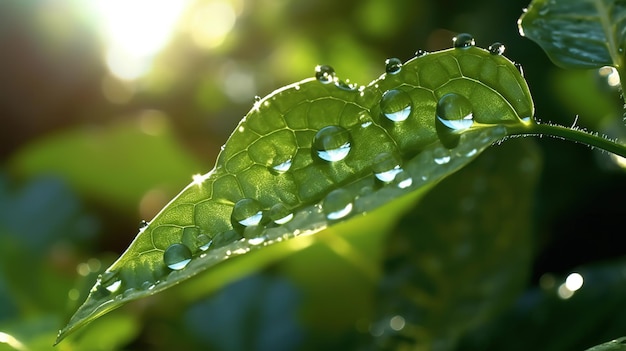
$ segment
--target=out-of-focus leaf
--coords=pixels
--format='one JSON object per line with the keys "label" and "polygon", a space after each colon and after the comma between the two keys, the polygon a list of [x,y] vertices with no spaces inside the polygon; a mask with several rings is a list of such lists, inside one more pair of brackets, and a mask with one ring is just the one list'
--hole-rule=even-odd
{"label": "out-of-focus leaf", "polygon": [[156,118],[147,121],[141,119],[117,122],[107,126],[95,127],[88,130],[81,128],[62,132],[29,144],[15,154],[9,162],[10,168],[18,173],[29,176],[37,174],[49,174],[62,177],[74,188],[85,195],[121,209],[134,210],[144,194],[155,187],[163,187],[167,191],[176,192],[176,188],[183,185],[191,174],[198,173],[202,166],[190,153],[182,148],[164,121]]}
{"label": "out-of-focus leaf", "polygon": [[586,350],[587,351],[622,351],[626,350],[626,337],[622,337],[593,347]]}
{"label": "out-of-focus leaf", "polygon": [[533,143],[523,140],[516,140],[491,149],[470,165],[443,181],[423,198],[416,208],[404,217],[388,241],[384,270],[377,301],[378,320],[370,330],[383,350],[452,350],[458,337],[467,330],[483,323],[509,305],[526,285],[531,256],[531,225],[533,191],[540,169],[540,161]]}
{"label": "out-of-focus leaf", "polygon": [[518,22],[520,33],[539,44],[556,65],[566,68],[595,68],[606,66],[622,67],[624,63],[624,57],[626,26],[626,7],[622,1],[616,0],[533,0],[521,17]]}
{"label": "out-of-focus leaf", "polygon": [[[321,239],[310,235],[329,229],[328,236],[349,234],[351,222],[382,220],[377,226],[387,227],[429,188],[468,163],[495,141],[505,136],[507,125],[524,125],[533,112],[533,104],[525,81],[513,63],[498,52],[473,47],[473,38],[464,34],[458,37],[454,48],[417,57],[404,64],[398,60],[389,60],[385,74],[366,87],[358,87],[339,80],[329,66],[318,66],[315,79],[308,79],[283,88],[258,101],[227,141],[212,172],[196,179],[142,229],[125,253],[99,278],[86,301],[59,335],[59,340],[78,327],[129,301],[150,295],[175,285],[237,255],[254,258],[236,260],[238,275],[260,267],[260,263],[274,260],[307,247]],[[227,281],[216,280],[218,286]]]}

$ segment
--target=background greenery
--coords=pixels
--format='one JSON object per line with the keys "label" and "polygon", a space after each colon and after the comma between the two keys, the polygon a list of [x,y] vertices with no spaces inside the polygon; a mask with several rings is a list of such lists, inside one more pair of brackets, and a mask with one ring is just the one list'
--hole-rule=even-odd
{"label": "background greenery", "polygon": [[[568,125],[577,125],[626,140],[618,91],[609,89],[596,71],[557,69],[538,46],[518,34],[516,22],[528,1],[308,1],[228,1],[237,12],[236,22],[221,44],[210,48],[196,44],[189,32],[179,28],[155,60],[151,72],[130,82],[110,76],[105,64],[103,42],[91,15],[75,1],[0,2],[0,113],[2,120],[0,135],[0,333],[0,349],[49,350],[57,331],[85,296],[99,272],[109,265],[133,239],[140,219],[149,219],[191,180],[191,175],[210,170],[221,145],[258,95],[264,95],[281,86],[313,75],[315,64],[332,64],[339,76],[364,85],[381,74],[387,57],[411,58],[417,49],[432,51],[450,47],[452,37],[459,32],[471,32],[481,48],[499,40],[506,45],[506,56],[522,64],[541,120]],[[526,138],[508,141],[487,151],[477,162],[437,187],[417,210],[415,227],[436,233],[438,223],[470,223],[478,217],[532,233],[531,262],[515,261],[515,255],[499,257],[488,250],[489,240],[471,250],[472,258],[513,267],[504,273],[518,275],[524,292],[504,291],[514,303],[463,327],[455,350],[579,350],[626,334],[624,291],[626,287],[623,228],[626,175],[622,166],[609,156],[576,144],[547,138],[536,140]],[[177,292],[159,294],[111,313],[56,347],[60,350],[150,350],[189,349],[240,350],[353,349],[368,341],[368,319],[374,309],[370,282],[341,258],[327,252],[315,251],[302,253],[191,304],[177,301]],[[469,217],[451,210],[436,223],[425,224],[433,207],[443,213],[470,198],[463,190],[470,177],[485,178],[492,185]],[[580,272],[585,279],[583,287],[567,300],[554,292],[570,272]],[[454,287],[474,284],[464,267],[452,265],[446,276]],[[433,256],[443,256],[459,242],[439,238],[424,242]],[[521,153],[527,172],[501,161]],[[151,15],[147,7],[144,16],[135,18],[137,27]],[[513,254],[517,243],[512,238],[506,245]],[[191,1],[198,8],[216,1]],[[8,334],[20,340],[22,346],[8,340]],[[391,240],[401,240],[401,232]]]}

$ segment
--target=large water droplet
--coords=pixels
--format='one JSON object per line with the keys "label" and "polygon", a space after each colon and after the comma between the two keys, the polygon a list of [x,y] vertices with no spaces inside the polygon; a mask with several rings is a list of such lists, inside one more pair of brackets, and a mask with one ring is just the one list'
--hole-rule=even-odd
{"label": "large water droplet", "polygon": [[277,164],[271,167],[271,169],[272,173],[277,174],[281,174],[287,172],[291,167],[292,163],[292,159],[289,159],[285,161]]}
{"label": "large water droplet", "polygon": [[323,201],[322,208],[325,214],[327,219],[332,220],[337,220],[345,217],[349,215],[353,208],[353,197],[347,190],[341,189],[337,189],[330,192]]}
{"label": "large water droplet", "polygon": [[399,156],[397,154],[393,153],[384,152],[379,154],[374,158],[372,167],[375,177],[379,180],[384,183],[389,183],[393,181],[397,174],[403,170],[400,166],[401,161]]}
{"label": "large water droplet", "polygon": [[315,76],[318,81],[324,84],[332,83],[335,79],[335,73],[334,69],[330,66],[326,65],[319,65],[315,67]]}
{"label": "large water droplet", "polygon": [[467,33],[461,33],[459,34],[453,38],[453,47],[456,48],[467,48],[473,46],[475,46],[475,41],[472,35]]}
{"label": "large water droplet", "polygon": [[401,189],[405,189],[409,187],[413,184],[413,179],[409,173],[405,171],[401,171],[395,176],[394,181],[397,187]]}
{"label": "large water droplet", "polygon": [[253,199],[248,198],[244,198],[235,203],[231,217],[233,224],[237,224],[241,225],[245,227],[254,225],[258,225],[261,221],[263,216],[263,210],[261,204],[257,201]]}
{"label": "large water droplet", "polygon": [[396,74],[400,72],[402,67],[402,62],[400,59],[396,58],[390,58],[385,61],[385,69],[388,74]]}
{"label": "large water droplet", "polygon": [[351,147],[351,137],[349,132],[345,128],[338,126],[328,126],[319,130],[314,137],[312,145],[313,152],[321,159],[330,162],[343,160],[349,154]]}
{"label": "large water droplet", "polygon": [[278,203],[270,208],[269,215],[270,219],[275,223],[281,225],[286,223],[292,220],[294,215],[292,211],[288,207],[282,203]]}
{"label": "large water droplet", "polygon": [[163,260],[166,266],[173,270],[180,270],[187,266],[187,265],[191,260],[192,254],[189,248],[185,245],[176,243],[169,246],[164,252],[163,256]]}
{"label": "large water droplet", "polygon": [[488,47],[488,50],[491,54],[496,55],[503,55],[505,51],[505,45],[499,42],[495,42]]}
{"label": "large water droplet", "polygon": [[459,133],[468,129],[474,124],[472,105],[468,99],[461,95],[454,93],[448,93],[439,99],[437,105],[435,122],[438,135],[443,145],[449,148],[455,147],[458,143]]}
{"label": "large water droplet", "polygon": [[382,97],[380,104],[381,111],[386,118],[394,122],[400,122],[406,120],[410,116],[412,105],[411,99],[408,93],[398,89],[393,89],[385,92]]}

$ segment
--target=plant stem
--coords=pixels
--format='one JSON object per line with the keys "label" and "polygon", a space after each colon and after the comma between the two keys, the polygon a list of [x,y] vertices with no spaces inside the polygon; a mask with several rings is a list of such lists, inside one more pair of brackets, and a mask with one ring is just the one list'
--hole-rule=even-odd
{"label": "plant stem", "polygon": [[617,155],[626,158],[626,145],[619,143],[604,136],[600,136],[575,127],[566,127],[559,125],[532,122],[522,126],[506,126],[510,135],[546,135],[564,139],[577,142],[609,152]]}

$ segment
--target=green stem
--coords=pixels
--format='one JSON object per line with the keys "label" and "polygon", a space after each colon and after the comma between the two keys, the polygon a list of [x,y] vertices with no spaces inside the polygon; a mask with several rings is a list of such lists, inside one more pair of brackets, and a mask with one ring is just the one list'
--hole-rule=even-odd
{"label": "green stem", "polygon": [[617,155],[626,158],[626,145],[621,144],[606,137],[595,134],[573,127],[571,128],[557,125],[532,122],[530,124],[518,126],[506,126],[510,135],[547,135],[581,143],[589,146],[598,148]]}

